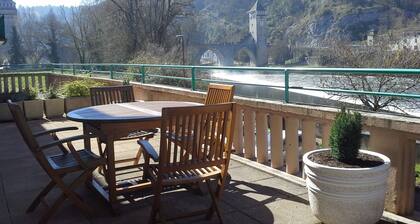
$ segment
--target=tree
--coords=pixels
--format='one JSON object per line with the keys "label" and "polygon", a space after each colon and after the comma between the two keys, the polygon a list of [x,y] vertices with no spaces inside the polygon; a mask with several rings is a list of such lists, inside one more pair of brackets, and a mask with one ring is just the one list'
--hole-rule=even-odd
{"label": "tree", "polygon": [[22,44],[18,33],[16,27],[13,27],[12,30],[11,46],[9,51],[10,57],[10,63],[13,64],[24,64],[25,62],[25,58],[23,54],[22,48]]}
{"label": "tree", "polygon": [[43,29],[40,29],[41,25],[40,19],[34,12],[32,8],[27,8],[23,7],[18,10],[18,21],[17,26],[21,37],[22,43],[23,52],[29,64],[30,63],[37,63],[47,54],[46,47],[43,41]]}
{"label": "tree", "polygon": [[170,0],[163,0],[159,1],[153,0],[110,0],[116,8],[113,10],[113,14],[118,18],[119,25],[123,27],[128,39],[130,48],[129,49],[133,56],[141,47],[144,47],[145,39],[149,43],[156,44],[159,46],[163,46],[167,39],[169,30],[176,18],[185,15],[187,7],[191,4],[191,0],[180,0],[176,1]]}
{"label": "tree", "polygon": [[[330,41],[331,47],[320,56],[322,65],[330,67],[369,68],[420,68],[420,51],[416,51],[402,48],[397,48],[389,38],[385,37],[381,40],[377,40],[373,46],[369,46],[365,45],[357,47],[351,45],[345,42],[338,42]],[[420,92],[420,80],[417,76],[403,75],[389,75],[381,74],[374,76],[367,74],[360,74],[356,75],[349,75],[339,76],[335,75],[321,78],[321,86],[327,88],[344,89],[375,92],[414,93]],[[420,105],[420,100],[397,97],[366,95],[351,95],[339,93],[335,93],[332,95],[337,96],[341,99],[357,99],[368,109],[374,111],[378,111],[390,109],[406,113],[408,109],[418,108]]]}
{"label": "tree", "polygon": [[57,63],[60,61],[59,54],[59,40],[60,24],[55,14],[51,9],[50,11],[45,18],[46,22],[47,41],[46,44],[49,49],[48,56],[49,60],[53,63]]}

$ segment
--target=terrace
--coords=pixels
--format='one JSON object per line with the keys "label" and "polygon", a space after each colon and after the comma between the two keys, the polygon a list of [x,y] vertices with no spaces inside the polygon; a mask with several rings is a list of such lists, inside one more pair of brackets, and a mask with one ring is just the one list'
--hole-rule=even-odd
{"label": "terrace", "polygon": [[[321,223],[311,213],[308,202],[307,193],[302,175],[301,155],[305,151],[315,148],[320,143],[324,146],[328,146],[329,127],[337,111],[333,108],[290,103],[293,93],[289,94],[289,82],[285,83],[283,96],[286,103],[270,100],[234,97],[240,108],[234,141],[235,155],[233,155],[229,169],[232,179],[229,187],[225,190],[221,205],[226,223]],[[419,218],[414,209],[415,204],[414,187],[414,169],[416,154],[416,140],[420,139],[420,118],[365,112],[365,130],[370,134],[365,147],[378,149],[389,156],[393,162],[392,166],[386,203],[386,211],[381,223],[415,223]],[[29,215],[24,212],[28,204],[48,179],[27,149],[13,122],[1,123],[0,133],[1,175],[0,215],[5,223],[34,223],[44,210],[40,209]],[[19,72],[26,71],[17,78],[11,78],[6,82],[13,83],[16,92],[32,80],[37,80],[37,84],[41,86],[87,77],[113,84],[121,84],[122,75],[134,75],[108,65],[111,69],[99,69],[101,65],[55,65],[54,67],[40,66],[31,70],[21,67]],[[52,219],[51,223],[126,223],[148,219],[151,206],[151,200],[146,193],[142,202],[137,205],[123,207],[120,216],[112,216],[102,200],[87,189],[80,189],[81,196],[100,212],[97,216],[87,219],[67,202]],[[133,82],[136,100],[162,100],[202,102],[205,95],[194,82],[195,68],[191,72],[191,77],[177,77],[178,80],[192,80],[191,87],[193,91],[183,88],[144,83],[147,77],[169,78],[164,75],[146,73],[145,66],[139,66],[139,82]],[[163,198],[163,205],[177,204],[176,209],[167,209],[169,213],[207,206],[208,196],[199,195],[190,191],[181,190],[182,194],[167,193]],[[38,130],[75,125],[81,127],[81,124],[63,119],[43,119],[30,121],[32,128]],[[137,149],[136,144],[124,142],[119,145],[125,151],[119,151],[118,157],[123,158],[134,155]],[[280,136],[280,141],[268,141],[273,134]],[[18,77],[15,72],[2,74],[3,77]],[[63,137],[76,135],[80,131],[67,132]],[[153,138],[152,144],[158,147],[158,138]],[[182,223],[191,223],[192,219],[176,221]],[[207,223],[200,219],[193,219],[198,223]],[[217,222],[216,217],[208,223]],[[192,69],[181,66],[177,69]],[[278,157],[272,157],[273,153],[277,153]],[[94,152],[96,143],[92,143]],[[16,175],[9,174],[16,171]],[[283,131],[282,122],[285,127]]]}

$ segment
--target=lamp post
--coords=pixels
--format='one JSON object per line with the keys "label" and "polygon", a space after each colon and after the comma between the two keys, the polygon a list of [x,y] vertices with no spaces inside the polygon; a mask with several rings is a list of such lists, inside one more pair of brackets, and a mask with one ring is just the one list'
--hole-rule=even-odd
{"label": "lamp post", "polygon": [[182,35],[176,35],[176,38],[179,38],[181,43],[182,51],[182,64],[185,65],[185,51],[184,36]]}

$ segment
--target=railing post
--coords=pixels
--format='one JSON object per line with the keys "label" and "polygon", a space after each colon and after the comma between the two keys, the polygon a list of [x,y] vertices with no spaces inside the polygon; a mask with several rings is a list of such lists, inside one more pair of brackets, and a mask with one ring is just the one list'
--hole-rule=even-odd
{"label": "railing post", "polygon": [[114,79],[114,75],[113,66],[112,64],[110,67],[110,79]]}
{"label": "railing post", "polygon": [[146,81],[146,75],[145,66],[141,66],[141,79],[142,83],[145,83]]}
{"label": "railing post", "polygon": [[284,96],[284,101],[287,103],[289,103],[289,72],[286,68],[284,71],[284,81],[285,85]]}
{"label": "railing post", "polygon": [[63,74],[64,73],[63,66],[64,65],[60,65],[61,70],[61,74]]}
{"label": "railing post", "polygon": [[192,67],[191,70],[191,90],[194,91],[196,90],[196,79],[195,74],[196,76],[195,71],[195,67]]}
{"label": "railing post", "polygon": [[93,71],[93,65],[90,65],[90,75],[88,76],[92,77]]}
{"label": "railing post", "polygon": [[73,63],[72,67],[73,75],[76,75],[75,70],[75,65]]}

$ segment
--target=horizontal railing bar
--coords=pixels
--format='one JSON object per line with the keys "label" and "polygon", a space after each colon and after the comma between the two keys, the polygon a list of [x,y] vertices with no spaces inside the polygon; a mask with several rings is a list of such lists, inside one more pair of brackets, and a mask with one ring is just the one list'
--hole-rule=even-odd
{"label": "horizontal railing bar", "polygon": [[264,87],[280,88],[284,88],[284,86],[274,85],[255,84],[251,83],[244,83],[231,81],[223,80],[206,79],[197,79],[197,81],[211,82],[220,83],[232,84],[241,85],[248,85]]}
{"label": "horizontal railing bar", "polygon": [[353,90],[339,89],[324,88],[308,87],[288,87],[291,89],[308,90],[313,91],[330,92],[345,93],[357,95],[365,95],[382,96],[395,97],[412,98],[416,98],[420,99],[420,95],[412,93],[392,93],[386,92],[366,91]]}
{"label": "horizontal railing bar", "polygon": [[166,76],[160,75],[148,74],[145,76],[150,77],[165,78],[169,79],[180,80],[191,80],[191,78],[185,77],[180,77]]}

